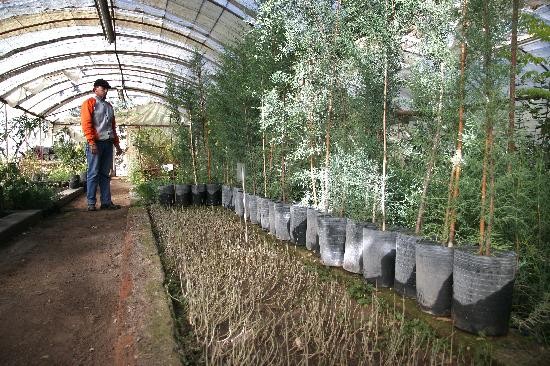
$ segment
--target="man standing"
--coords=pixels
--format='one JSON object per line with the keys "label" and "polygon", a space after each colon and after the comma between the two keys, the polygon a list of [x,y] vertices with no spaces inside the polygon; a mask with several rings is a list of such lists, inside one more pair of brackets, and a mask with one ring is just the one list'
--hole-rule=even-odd
{"label": "man standing", "polygon": [[113,106],[105,100],[108,90],[111,88],[108,82],[102,79],[98,79],[94,83],[93,91],[96,95],[84,101],[81,108],[81,119],[82,129],[87,141],[86,151],[87,163],[87,197],[88,211],[96,211],[96,192],[98,184],[100,189],[100,200],[101,204],[100,209],[106,209],[113,210],[120,209],[120,206],[113,203],[111,199],[110,184],[110,171],[112,166],[113,154],[113,145],[116,149],[117,155],[123,154],[119,144],[119,139],[116,133],[116,127]]}

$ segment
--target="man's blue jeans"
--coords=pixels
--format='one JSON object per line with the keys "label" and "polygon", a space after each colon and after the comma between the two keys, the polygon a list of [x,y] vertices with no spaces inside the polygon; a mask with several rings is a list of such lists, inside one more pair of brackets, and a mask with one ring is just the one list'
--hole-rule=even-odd
{"label": "man's blue jeans", "polygon": [[102,205],[107,205],[111,203],[110,180],[110,173],[113,157],[113,142],[109,140],[110,141],[96,141],[96,146],[97,150],[96,154],[92,154],[89,144],[87,144],[86,149],[87,164],[88,168],[87,173],[87,201],[89,206],[96,205],[96,195],[97,187],[99,184],[100,192],[100,201]]}

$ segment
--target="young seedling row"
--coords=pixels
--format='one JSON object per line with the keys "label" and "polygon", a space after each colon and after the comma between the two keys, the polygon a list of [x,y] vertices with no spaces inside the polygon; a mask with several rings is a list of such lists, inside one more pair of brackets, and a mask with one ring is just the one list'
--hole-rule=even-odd
{"label": "young seedling row", "polygon": [[334,365],[422,365],[463,364],[466,357],[454,347],[452,340],[439,338],[419,320],[406,320],[400,310],[376,296],[369,285],[356,285],[354,291],[325,275],[326,270],[314,263],[306,263],[286,244],[269,236],[257,227],[249,226],[247,242],[243,225],[249,225],[221,208],[201,207],[178,209],[153,205],[150,209],[168,276],[179,284],[179,294],[176,299],[185,310],[185,316],[192,328],[196,343],[202,348],[198,362],[206,364],[263,365]]}

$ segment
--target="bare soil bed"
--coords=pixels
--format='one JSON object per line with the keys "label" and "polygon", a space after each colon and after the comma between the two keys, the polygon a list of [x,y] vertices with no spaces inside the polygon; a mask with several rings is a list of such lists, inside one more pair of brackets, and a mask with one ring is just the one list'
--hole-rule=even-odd
{"label": "bare soil bed", "polygon": [[94,365],[131,364],[133,348],[131,332],[121,326],[121,319],[124,315],[124,296],[129,287],[123,271],[125,264],[125,241],[129,201],[127,184],[120,180],[112,180],[113,201],[123,206],[122,210],[86,212],[86,198],[82,196],[58,212],[46,218],[36,226],[7,243],[3,243],[0,253],[0,365]]}

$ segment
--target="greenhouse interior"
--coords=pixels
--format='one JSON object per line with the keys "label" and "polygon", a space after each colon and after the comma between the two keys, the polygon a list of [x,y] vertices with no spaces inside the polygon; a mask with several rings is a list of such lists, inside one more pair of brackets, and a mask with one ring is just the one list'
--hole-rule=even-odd
{"label": "greenhouse interior", "polygon": [[549,0],[4,0],[0,2],[0,348],[0,365],[542,365],[550,361],[550,4]]}

